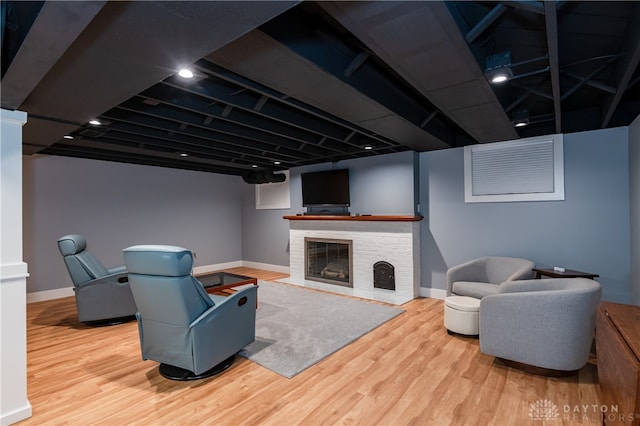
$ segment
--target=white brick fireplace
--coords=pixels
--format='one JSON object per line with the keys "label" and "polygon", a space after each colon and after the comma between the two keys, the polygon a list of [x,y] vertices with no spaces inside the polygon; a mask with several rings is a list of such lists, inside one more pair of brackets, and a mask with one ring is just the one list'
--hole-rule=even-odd
{"label": "white brick fireplace", "polygon": [[[405,216],[364,216],[360,217],[286,216],[290,224],[290,277],[287,281],[292,284],[401,305],[419,296],[420,276],[419,217]],[[305,237],[334,240],[352,240],[352,288],[313,280],[305,279]],[[373,265],[380,261],[389,262],[395,269],[395,290],[374,288],[374,278]]]}

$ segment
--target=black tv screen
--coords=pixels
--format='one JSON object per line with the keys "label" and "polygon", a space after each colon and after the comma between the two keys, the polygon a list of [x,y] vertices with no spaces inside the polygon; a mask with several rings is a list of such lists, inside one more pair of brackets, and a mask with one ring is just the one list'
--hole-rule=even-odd
{"label": "black tv screen", "polygon": [[340,169],[335,170],[307,173],[302,173],[301,175],[303,206],[307,207],[318,206],[350,206],[349,177],[348,169]]}

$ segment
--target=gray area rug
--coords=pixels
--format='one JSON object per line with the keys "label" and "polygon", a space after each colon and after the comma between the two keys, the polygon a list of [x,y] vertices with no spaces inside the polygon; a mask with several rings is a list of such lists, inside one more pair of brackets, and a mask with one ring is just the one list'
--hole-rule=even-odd
{"label": "gray area rug", "polygon": [[260,280],[258,292],[258,307],[256,321],[256,340],[237,353],[285,377],[290,378],[401,313],[403,309],[297,287]]}

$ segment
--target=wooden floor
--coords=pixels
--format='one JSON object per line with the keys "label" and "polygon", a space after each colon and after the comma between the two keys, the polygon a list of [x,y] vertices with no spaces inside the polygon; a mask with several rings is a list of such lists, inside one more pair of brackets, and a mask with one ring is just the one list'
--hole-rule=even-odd
{"label": "wooden floor", "polygon": [[[449,336],[443,326],[443,301],[427,298],[414,300],[404,305],[405,312],[291,379],[284,378],[240,356],[230,369],[217,377],[195,382],[171,382],[159,375],[157,362],[141,360],[136,322],[108,327],[89,327],[77,322],[73,297],[28,304],[28,397],[33,407],[33,416],[19,423],[23,425],[351,425],[497,425],[546,424],[541,421],[532,422],[529,416],[531,406],[545,400],[557,405],[559,418],[545,423],[550,425],[571,424],[601,424],[599,414],[577,406],[598,405],[597,373],[593,360],[572,378],[548,378],[530,375],[503,365],[492,357],[480,353],[478,339]],[[269,280],[283,278],[282,274],[246,268],[233,268],[234,272]]]}

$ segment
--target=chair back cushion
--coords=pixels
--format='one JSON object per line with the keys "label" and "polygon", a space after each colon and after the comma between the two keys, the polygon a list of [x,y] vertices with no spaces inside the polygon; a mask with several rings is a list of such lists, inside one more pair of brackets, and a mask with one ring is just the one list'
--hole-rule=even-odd
{"label": "chair back cushion", "polygon": [[69,234],[71,235],[66,235],[58,239],[58,246],[60,251],[63,256],[74,255],[85,250],[86,248],[86,239],[84,236],[77,234]]}
{"label": "chair back cushion", "polygon": [[86,240],[83,236],[76,234],[71,234],[58,239],[58,246],[61,253],[64,257],[64,260],[74,285],[78,286],[88,281],[108,275],[109,273],[107,269],[93,254],[86,250]]}
{"label": "chair back cushion", "polygon": [[137,274],[176,277],[187,275],[191,274],[193,263],[193,256],[191,251],[182,247],[166,245],[138,245],[124,249],[124,257],[128,272]]}
{"label": "chair back cushion", "polygon": [[125,265],[129,274],[129,282],[140,317],[146,321],[151,321],[179,327],[187,327],[206,310],[215,305],[200,283],[191,274],[193,263],[192,252],[181,247],[173,246],[143,245],[130,247],[124,250]]}
{"label": "chair back cushion", "polygon": [[505,281],[506,281],[515,274],[518,273],[518,279],[532,278],[533,276],[532,268],[534,268],[535,264],[529,260],[509,257],[484,257],[486,278],[486,282],[494,284],[500,284]]}

